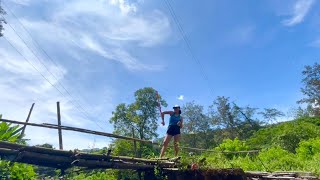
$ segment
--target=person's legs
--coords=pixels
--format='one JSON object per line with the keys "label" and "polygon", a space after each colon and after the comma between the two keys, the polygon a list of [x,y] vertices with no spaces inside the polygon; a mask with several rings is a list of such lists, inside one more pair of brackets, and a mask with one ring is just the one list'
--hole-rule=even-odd
{"label": "person's legs", "polygon": [[171,135],[167,134],[164,140],[163,145],[161,151],[160,158],[162,158],[163,157],[165,152],[172,137]]}
{"label": "person's legs", "polygon": [[174,136],[174,144],[175,156],[177,157],[178,156],[179,148],[180,134],[178,134]]}

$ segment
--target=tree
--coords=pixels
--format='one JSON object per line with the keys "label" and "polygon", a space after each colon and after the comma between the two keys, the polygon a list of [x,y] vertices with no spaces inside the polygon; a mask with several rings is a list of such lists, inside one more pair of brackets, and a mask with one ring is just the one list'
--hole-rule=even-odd
{"label": "tree", "polygon": [[1,15],[0,20],[0,37],[4,36],[3,35],[3,33],[4,27],[3,29],[3,24],[6,24],[6,22],[4,18],[3,19],[3,15],[7,14],[6,13],[2,7],[1,4],[1,0],[0,3],[0,17]]}
{"label": "tree", "polygon": [[274,108],[265,108],[264,111],[257,113],[260,114],[261,114],[264,120],[264,123],[271,123],[275,122],[278,117],[282,117],[286,115],[282,112]]}
{"label": "tree", "polygon": [[239,130],[236,129],[238,122],[236,122],[233,111],[232,106],[229,101],[229,97],[219,96],[217,98],[209,108],[210,110],[209,109],[212,119],[212,123],[218,127],[223,128],[225,128],[229,133],[229,135],[231,139],[235,138],[237,133],[234,133],[234,132]]}
{"label": "tree", "polygon": [[182,108],[183,115],[184,119],[184,128],[181,129],[184,133],[184,141],[187,142],[188,146],[195,147],[197,147],[208,148],[209,146],[210,141],[208,137],[210,130],[210,119],[203,111],[203,106],[195,104],[194,100],[185,104]]}
{"label": "tree", "polygon": [[209,108],[209,113],[212,120],[212,124],[220,130],[219,134],[223,134],[218,136],[223,138],[217,141],[220,141],[225,138],[233,139],[236,137],[243,139],[250,137],[253,133],[259,129],[261,122],[254,118],[256,114],[257,108],[253,108],[249,106],[244,107],[240,107],[235,103],[230,101],[228,97],[218,96],[217,98]]}
{"label": "tree", "polygon": [[289,112],[288,114],[295,119],[303,118],[312,117],[314,113],[314,110],[312,106],[311,105],[307,105],[306,109],[299,106],[298,108],[292,108]]}
{"label": "tree", "polygon": [[305,68],[302,72],[303,76],[302,82],[304,86],[305,87],[301,88],[301,91],[306,97],[297,102],[300,103],[307,103],[307,104],[312,106],[313,108],[313,115],[316,116],[320,116],[320,64],[316,63],[312,66],[305,66]]}
{"label": "tree", "polygon": [[[132,104],[127,105],[123,103],[118,105],[115,111],[111,114],[113,115],[110,121],[114,126],[114,133],[115,133],[127,136],[133,136],[133,135],[137,138],[141,139],[150,140],[157,137],[156,131],[158,126],[157,122],[159,117],[158,104],[156,91],[152,88],[147,87],[142,89],[137,90],[134,95],[135,97],[135,102],[131,103]],[[138,156],[140,157],[142,156],[143,144],[139,143],[139,147]],[[167,106],[166,102],[160,97],[160,101],[163,106]]]}

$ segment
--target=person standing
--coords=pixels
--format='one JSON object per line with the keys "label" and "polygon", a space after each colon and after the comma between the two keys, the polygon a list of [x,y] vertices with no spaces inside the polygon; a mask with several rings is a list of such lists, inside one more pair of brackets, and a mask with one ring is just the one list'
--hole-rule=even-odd
{"label": "person standing", "polygon": [[181,111],[180,106],[176,105],[173,107],[173,111],[166,111],[161,113],[162,123],[163,127],[165,124],[164,119],[164,115],[167,114],[171,115],[170,116],[168,130],[167,128],[167,133],[164,139],[163,145],[161,151],[160,157],[161,159],[164,155],[169,143],[173,136],[174,140],[174,147],[175,155],[177,158],[179,150],[180,133],[180,129],[183,128],[183,118],[181,115]]}

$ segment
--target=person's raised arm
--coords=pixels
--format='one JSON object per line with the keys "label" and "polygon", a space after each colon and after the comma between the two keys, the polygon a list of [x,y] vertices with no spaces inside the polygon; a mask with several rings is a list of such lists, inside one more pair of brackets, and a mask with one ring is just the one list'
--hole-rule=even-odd
{"label": "person's raised arm", "polygon": [[161,123],[164,127],[165,124],[164,119],[164,115],[167,114],[172,115],[173,113],[173,111],[165,111],[161,113],[162,123]]}

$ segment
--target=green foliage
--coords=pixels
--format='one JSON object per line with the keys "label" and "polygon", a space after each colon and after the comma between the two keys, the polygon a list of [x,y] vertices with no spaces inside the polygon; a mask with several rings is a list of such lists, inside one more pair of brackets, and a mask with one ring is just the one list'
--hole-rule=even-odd
{"label": "green foliage", "polygon": [[6,179],[13,179],[22,180],[35,179],[36,175],[32,166],[24,164],[15,163],[11,164],[10,162],[6,161],[0,160],[0,177]]}
{"label": "green foliage", "polygon": [[210,127],[211,121],[210,123],[210,118],[203,111],[203,106],[195,104],[195,102],[190,102],[185,104],[182,108],[183,115],[184,121],[184,127],[181,129],[183,134],[186,134],[185,141],[184,142],[187,146],[201,148],[208,148],[210,147],[210,143],[213,144],[207,139],[213,139]]}
{"label": "green foliage", "polygon": [[280,147],[272,147],[272,148],[265,150],[259,153],[258,157],[265,165],[268,171],[289,171],[296,170],[301,168],[301,165],[299,161],[295,156],[294,154],[289,152],[285,150]]}
{"label": "green foliage", "polygon": [[237,138],[233,139],[235,140],[227,139],[225,139],[222,144],[221,143],[218,147],[214,148],[217,150],[229,152],[236,151],[244,151],[249,149],[249,148],[244,141],[241,141]]}
{"label": "green foliage", "polygon": [[297,156],[303,160],[311,160],[315,155],[320,154],[320,137],[317,138],[304,141],[302,141],[299,143],[299,147],[296,149],[297,155]]}
{"label": "green foliage", "polygon": [[107,170],[105,171],[93,171],[86,173],[81,173],[77,175],[69,175],[68,179],[69,178],[75,180],[107,180],[105,179],[112,180],[117,180],[117,174],[112,170]]}
{"label": "green foliage", "polygon": [[[31,179],[35,179],[36,175],[36,174],[32,166],[24,164],[15,163],[11,163],[2,159],[2,157],[1,156],[0,163],[0,177],[3,179],[25,179],[23,180]],[[13,127],[10,123],[2,122],[0,124],[0,141],[7,141],[11,142],[20,143],[24,142],[21,138],[20,134],[21,130],[18,125],[14,126]],[[0,113],[0,118],[2,118],[2,116]]]}
{"label": "green foliage", "polygon": [[299,144],[303,140],[307,140],[311,138],[315,138],[320,136],[320,127],[314,123],[319,121],[313,118],[304,118],[306,119],[297,120],[289,122],[281,123],[274,125],[268,127],[260,130],[253,135],[248,141],[248,145],[252,148],[268,148],[276,146],[279,146],[290,152],[294,153]]}
{"label": "green foliage", "polygon": [[[233,139],[235,140],[227,139],[225,139],[219,146],[215,148],[215,150],[220,151],[228,152],[243,151],[248,150],[249,148],[244,141],[241,141],[237,138]],[[239,155],[231,153],[229,154],[223,154],[229,159],[231,159],[236,156],[240,156]]]}
{"label": "green foliage", "polygon": [[111,146],[112,152],[112,154],[120,156],[130,156],[134,157],[135,155],[133,146],[133,142],[119,139],[117,140],[115,140]]}
{"label": "green foliage", "polygon": [[18,125],[12,126],[10,123],[2,122],[0,124],[0,140],[3,141],[15,142],[19,141],[20,135],[21,130]]}
{"label": "green foliage", "polygon": [[257,108],[253,108],[249,106],[244,107],[240,107],[235,103],[230,101],[229,97],[218,96],[211,106],[209,106],[209,111],[210,117],[212,121],[210,126],[224,130],[220,134],[218,139],[224,139],[228,138],[233,139],[237,137],[244,139],[250,137],[253,133],[259,129],[262,122],[255,118],[257,110]]}

